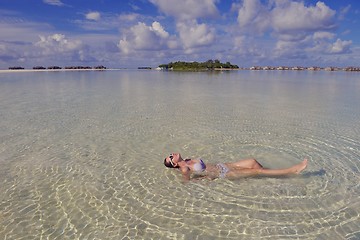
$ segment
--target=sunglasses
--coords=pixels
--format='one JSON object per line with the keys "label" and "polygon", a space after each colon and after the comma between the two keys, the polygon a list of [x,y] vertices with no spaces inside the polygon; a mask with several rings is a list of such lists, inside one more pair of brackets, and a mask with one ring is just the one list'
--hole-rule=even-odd
{"label": "sunglasses", "polygon": [[171,153],[169,156],[169,160],[172,166],[174,167],[173,156]]}

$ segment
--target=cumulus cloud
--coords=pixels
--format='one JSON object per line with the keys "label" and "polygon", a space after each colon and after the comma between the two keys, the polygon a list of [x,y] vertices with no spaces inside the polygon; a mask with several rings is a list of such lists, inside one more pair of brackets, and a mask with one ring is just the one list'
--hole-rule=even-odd
{"label": "cumulus cloud", "polygon": [[101,16],[101,15],[100,13],[95,11],[96,12],[90,12],[85,15],[86,19],[91,20],[97,21],[100,20]]}
{"label": "cumulus cloud", "polygon": [[[233,8],[238,9],[238,25],[241,32],[245,33],[249,36],[256,34],[269,34],[275,41],[274,51],[272,57],[294,59],[303,59],[313,57],[320,54],[338,54],[349,53],[352,42],[344,40],[338,39],[334,42],[332,41],[336,36],[335,32],[337,25],[337,13],[323,2],[319,1],[314,5],[307,5],[302,1],[278,0],[270,0],[266,1],[256,0],[242,0],[241,4],[233,4]],[[242,47],[245,38],[238,37],[234,43],[234,50],[241,52],[250,52]],[[349,7],[345,7],[340,13],[341,17],[348,11]],[[250,46],[257,43],[245,44]]]}
{"label": "cumulus cloud", "polygon": [[216,34],[215,29],[204,23],[199,24],[197,19],[202,18],[210,18],[219,16],[218,10],[216,6],[217,0],[183,0],[180,4],[178,0],[151,0],[149,1],[158,7],[160,11],[169,16],[175,18],[177,35],[178,39],[173,39],[167,43],[169,48],[176,48],[180,42],[186,53],[191,53],[198,47],[208,46],[214,42]]}
{"label": "cumulus cloud", "polygon": [[82,46],[82,42],[79,40],[70,40],[67,38],[62,34],[52,34],[54,35],[46,36],[38,36],[40,37],[40,41],[36,42],[35,45],[43,50],[42,53],[45,55],[52,55],[58,53],[64,53],[68,52],[79,51],[80,50]]}
{"label": "cumulus cloud", "polygon": [[210,28],[205,24],[199,24],[194,20],[190,21],[182,22],[177,23],[177,31],[178,29],[180,39],[183,44],[185,50],[191,51],[191,48],[206,46],[214,42],[215,38],[215,33],[214,29]]}
{"label": "cumulus cloud", "polygon": [[58,34],[46,35],[38,35],[38,39],[30,42],[24,42],[12,41],[0,42],[0,64],[7,66],[19,64],[25,64],[29,67],[29,64],[37,64],[41,65],[48,64],[62,64],[76,61],[89,60],[90,56],[86,55],[88,52],[81,40],[67,38],[64,34]]}
{"label": "cumulus cloud", "polygon": [[330,33],[326,32],[318,32],[308,36],[301,41],[285,41],[281,40],[277,41],[276,46],[274,50],[274,56],[278,58],[282,58],[280,57],[291,59],[291,58],[298,59],[314,58],[325,54],[327,56],[331,55],[346,54],[351,53],[350,46],[351,48],[352,41],[349,41],[338,39],[334,42],[330,41],[335,37],[335,34]]}
{"label": "cumulus cloud", "polygon": [[302,59],[306,58],[307,51],[309,51],[308,47],[310,39],[310,37],[306,38],[301,41],[290,41],[278,40],[275,47],[274,52],[274,57],[279,58],[285,57],[290,59],[292,58],[293,59],[297,58],[298,59]]}
{"label": "cumulus cloud", "polygon": [[52,28],[46,23],[42,23],[26,21],[22,18],[18,16],[16,12],[8,12],[0,11],[2,16],[9,16],[4,22],[2,18],[0,21],[1,36],[0,43],[1,47],[0,52],[0,67],[7,67],[10,65],[16,65],[20,63],[23,64],[24,59],[28,59],[28,57],[39,56],[40,52],[38,48],[34,47],[34,42],[38,41],[38,35],[46,35]]}
{"label": "cumulus cloud", "polygon": [[184,0],[180,2],[177,0],[150,0],[150,2],[157,6],[161,11],[167,15],[175,18],[181,20],[185,20],[201,18],[212,17],[218,16],[218,11],[215,4],[218,0]]}
{"label": "cumulus cloud", "polygon": [[281,4],[277,4],[271,12],[271,26],[276,32],[280,33],[297,32],[302,31],[309,32],[332,29],[335,27],[335,16],[336,12],[328,7],[322,2],[317,2],[315,6],[306,7],[303,2],[298,2],[282,1]]}
{"label": "cumulus cloud", "polygon": [[352,43],[352,41],[345,41],[338,39],[336,39],[338,40],[334,43],[332,45],[329,52],[333,54],[349,53],[350,51],[350,46]]}
{"label": "cumulus cloud", "polygon": [[266,55],[267,51],[265,49],[263,44],[260,44],[256,42],[253,38],[249,37],[242,36],[238,36],[233,39],[233,42],[234,46],[232,50],[232,53],[245,57],[250,57],[262,58],[266,57]]}
{"label": "cumulus cloud", "polygon": [[240,27],[251,32],[263,33],[269,30],[277,34],[282,34],[287,35],[294,34],[294,39],[298,39],[301,33],[304,37],[304,33],[333,29],[336,27],[335,22],[335,14],[337,13],[322,2],[317,2],[315,6],[305,6],[303,2],[299,2],[287,0],[279,0],[269,1],[269,5],[262,4],[261,0],[243,0],[242,5],[239,5],[238,16],[238,22]]}
{"label": "cumulus cloud", "polygon": [[162,38],[166,38],[170,36],[169,35],[168,32],[165,31],[159,22],[153,22],[151,29],[154,33]]}
{"label": "cumulus cloud", "polygon": [[270,21],[269,22],[270,17],[270,13],[266,7],[262,5],[260,0],[244,0],[243,3],[238,12],[238,19],[237,19],[240,27],[257,33],[261,33],[267,29],[269,27]]}
{"label": "cumulus cloud", "polygon": [[135,50],[159,50],[164,47],[167,47],[167,42],[169,37],[169,33],[164,30],[160,23],[155,21],[151,26],[148,26],[144,23],[140,22],[136,25],[130,28],[129,32],[127,32],[119,42],[118,47],[123,53],[128,54]]}

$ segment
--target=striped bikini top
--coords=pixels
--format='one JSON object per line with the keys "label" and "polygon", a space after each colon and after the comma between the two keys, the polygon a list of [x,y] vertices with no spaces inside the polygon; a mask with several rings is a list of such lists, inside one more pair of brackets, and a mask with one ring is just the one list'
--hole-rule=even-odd
{"label": "striped bikini top", "polygon": [[194,164],[193,165],[193,171],[197,173],[201,173],[202,172],[206,169],[206,164],[202,161],[204,160],[200,159]]}

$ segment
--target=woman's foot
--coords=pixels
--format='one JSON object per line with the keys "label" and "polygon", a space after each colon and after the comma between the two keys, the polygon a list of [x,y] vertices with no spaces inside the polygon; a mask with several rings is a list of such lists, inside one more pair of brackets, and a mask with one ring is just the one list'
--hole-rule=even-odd
{"label": "woman's foot", "polygon": [[308,160],[306,159],[304,159],[301,163],[294,166],[293,169],[295,174],[298,174],[302,171],[307,167]]}

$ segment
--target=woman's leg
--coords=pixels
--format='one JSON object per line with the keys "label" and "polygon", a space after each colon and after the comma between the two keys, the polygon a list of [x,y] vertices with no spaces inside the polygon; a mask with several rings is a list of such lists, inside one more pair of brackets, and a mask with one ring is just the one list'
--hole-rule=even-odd
{"label": "woman's leg", "polygon": [[275,169],[255,168],[256,169],[250,168],[232,169],[228,172],[226,176],[230,178],[246,176],[253,176],[257,175],[270,176],[283,176],[291,174],[298,174],[307,167],[307,159],[304,159],[302,162],[289,168],[279,169]]}
{"label": "woman's leg", "polygon": [[255,159],[243,159],[245,160],[240,160],[236,162],[226,163],[227,166],[235,168],[255,169],[260,169],[264,167]]}
{"label": "woman's leg", "polygon": [[301,163],[295,165],[289,168],[281,169],[259,169],[259,174],[277,176],[281,175],[294,174],[298,174],[306,168],[308,159],[304,159]]}

